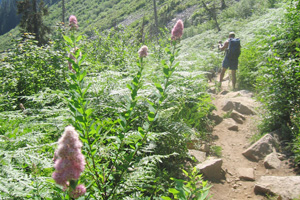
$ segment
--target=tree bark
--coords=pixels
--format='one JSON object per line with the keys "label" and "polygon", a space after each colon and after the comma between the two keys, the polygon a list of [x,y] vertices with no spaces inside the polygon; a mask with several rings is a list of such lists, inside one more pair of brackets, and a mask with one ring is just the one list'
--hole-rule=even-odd
{"label": "tree bark", "polygon": [[65,24],[65,0],[62,0],[62,23]]}
{"label": "tree bark", "polygon": [[159,33],[158,32],[158,22],[157,11],[156,4],[156,0],[153,0],[154,11],[155,23],[155,34]]}
{"label": "tree bark", "polygon": [[227,6],[225,2],[225,0],[221,0],[221,10],[225,10],[223,9],[227,8]]}
{"label": "tree bark", "polygon": [[213,4],[212,8],[208,8],[208,6],[203,2],[205,1],[201,1],[203,6],[208,13],[209,17],[209,19],[213,19],[215,21],[217,30],[219,31],[217,32],[221,31],[221,30],[218,23],[217,19],[217,15],[216,10],[217,10],[215,5],[215,1]]}

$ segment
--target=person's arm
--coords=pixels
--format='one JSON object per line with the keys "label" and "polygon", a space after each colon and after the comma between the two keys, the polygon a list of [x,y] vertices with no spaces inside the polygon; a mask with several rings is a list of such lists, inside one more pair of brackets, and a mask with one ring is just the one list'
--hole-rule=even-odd
{"label": "person's arm", "polygon": [[219,44],[219,50],[221,50],[222,51],[227,49],[229,45],[229,41],[227,40],[221,47],[221,44]]}

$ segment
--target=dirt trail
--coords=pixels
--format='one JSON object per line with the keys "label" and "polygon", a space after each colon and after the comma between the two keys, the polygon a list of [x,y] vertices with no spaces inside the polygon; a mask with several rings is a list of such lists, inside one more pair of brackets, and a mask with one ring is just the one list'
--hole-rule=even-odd
{"label": "dirt trail", "polygon": [[[211,188],[210,193],[212,196],[211,200],[236,200],[253,199],[258,200],[269,199],[263,196],[254,194],[254,187],[257,180],[263,175],[280,176],[284,176],[295,175],[292,168],[288,166],[290,164],[288,160],[282,160],[280,169],[266,169],[262,161],[258,162],[251,162],[241,154],[250,146],[250,140],[252,136],[258,132],[257,127],[259,120],[260,122],[259,115],[244,115],[245,119],[242,124],[238,124],[232,118],[226,117],[226,112],[222,111],[222,109],[226,101],[230,100],[243,103],[251,107],[255,110],[259,107],[259,103],[252,98],[252,94],[246,91],[232,91],[228,83],[229,81],[225,79],[222,85],[222,91],[217,94],[212,95],[214,99],[213,102],[217,109],[215,114],[223,117],[223,121],[214,128],[212,133],[215,139],[212,144],[222,147],[222,154],[221,158],[223,161],[222,168],[225,172],[225,178],[219,182],[211,184],[214,186]],[[244,181],[239,179],[239,168],[250,168],[254,169],[255,181]],[[228,128],[233,126],[238,127],[238,130],[229,130]],[[211,84],[212,88],[214,85],[212,82]],[[260,112],[257,109],[256,112]]]}

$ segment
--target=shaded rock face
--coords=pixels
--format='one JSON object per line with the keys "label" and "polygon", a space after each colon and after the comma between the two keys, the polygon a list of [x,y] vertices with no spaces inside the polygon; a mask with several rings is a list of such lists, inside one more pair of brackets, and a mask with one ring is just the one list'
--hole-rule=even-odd
{"label": "shaded rock face", "polygon": [[278,155],[274,152],[266,156],[264,160],[264,164],[265,168],[270,169],[279,169],[281,164],[281,162],[277,156]]}
{"label": "shaded rock face", "polygon": [[257,194],[271,194],[280,196],[282,200],[287,200],[298,199],[300,196],[300,176],[287,176],[283,177],[273,176],[262,176],[258,181],[255,186],[254,191]]}
{"label": "shaded rock face", "polygon": [[242,153],[245,157],[251,160],[257,161],[262,160],[266,157],[265,156],[273,152],[273,149],[277,147],[279,145],[276,140],[272,135],[268,134],[267,134],[258,141],[252,145]]}
{"label": "shaded rock face", "polygon": [[209,159],[202,163],[197,165],[196,167],[200,172],[201,173],[209,180],[214,181],[219,181],[219,180],[224,178],[224,176],[223,171],[221,167],[222,167],[222,163],[223,163],[222,159]]}

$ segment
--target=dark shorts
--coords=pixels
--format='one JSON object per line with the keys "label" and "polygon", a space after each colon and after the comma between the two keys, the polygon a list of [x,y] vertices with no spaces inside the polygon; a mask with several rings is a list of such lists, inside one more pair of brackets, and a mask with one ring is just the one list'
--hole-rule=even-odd
{"label": "dark shorts", "polygon": [[238,68],[238,59],[230,60],[232,59],[229,59],[226,55],[222,63],[222,67],[227,69],[229,68],[231,70],[237,70]]}

